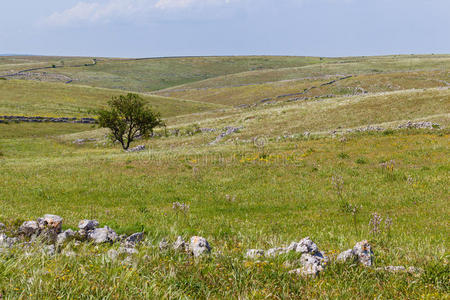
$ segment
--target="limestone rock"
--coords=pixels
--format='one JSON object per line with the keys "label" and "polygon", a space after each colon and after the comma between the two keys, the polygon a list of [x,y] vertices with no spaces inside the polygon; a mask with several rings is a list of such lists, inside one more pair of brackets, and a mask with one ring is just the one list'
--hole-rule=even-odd
{"label": "limestone rock", "polygon": [[69,239],[75,236],[76,233],[73,230],[69,229],[65,231],[58,234],[56,242],[58,243],[56,244],[62,244],[68,240]]}
{"label": "limestone rock", "polygon": [[18,242],[17,238],[11,238],[6,236],[8,235],[1,233],[0,236],[0,248],[10,248],[15,244]]}
{"label": "limestone rock", "polygon": [[166,239],[162,239],[159,244],[159,249],[162,251],[168,250],[170,246]]}
{"label": "limestone rock", "polygon": [[266,256],[269,257],[273,257],[282,254],[286,253],[286,248],[280,247],[275,247],[277,248],[272,248],[267,250],[266,252]]}
{"label": "limestone rock", "polygon": [[24,235],[30,237],[34,235],[38,235],[40,231],[38,222],[36,221],[25,221],[19,228],[19,232]]}
{"label": "limestone rock", "polygon": [[372,262],[373,258],[372,257],[373,253],[371,249],[371,247],[368,241],[364,239],[364,241],[359,242],[354,246],[352,250],[353,254],[357,256],[359,262],[365,266],[368,267],[372,266]]}
{"label": "limestone rock", "polygon": [[88,231],[93,230],[97,228],[99,224],[97,220],[81,220],[79,223],[78,227],[81,231],[82,230]]}
{"label": "limestone rock", "polygon": [[314,254],[308,253],[303,253],[300,259],[301,268],[295,269],[290,271],[289,274],[295,274],[303,276],[303,277],[316,276],[323,271],[329,259],[320,252]]}
{"label": "limestone rock", "polygon": [[349,260],[355,259],[355,256],[352,250],[353,249],[349,249],[345,251],[340,253],[337,257],[337,261],[344,262],[348,261]]}
{"label": "limestone rock", "polygon": [[309,238],[311,237],[307,237],[303,239],[297,244],[297,246],[295,250],[297,252],[305,253],[309,253],[314,254],[318,252],[318,246]]}
{"label": "limestone rock", "polygon": [[127,238],[125,239],[125,243],[127,246],[131,246],[133,247],[137,244],[143,241],[144,237],[144,233],[142,232],[138,232],[140,233],[135,233],[131,235]]}
{"label": "limestone rock", "polygon": [[103,227],[105,228],[97,228],[95,229],[91,232],[89,232],[88,236],[90,240],[97,244],[106,243],[108,242],[111,243],[115,242],[118,238],[118,236],[112,229],[107,226]]}
{"label": "limestone rock", "polygon": [[53,231],[58,234],[61,232],[62,228],[63,218],[59,216],[55,215],[47,214],[42,218],[38,219],[39,228],[42,230],[46,230],[48,229]]}
{"label": "limestone rock", "polygon": [[253,258],[251,259],[258,258],[264,256],[265,252],[264,250],[258,249],[249,249],[246,254],[247,259],[248,258]]}
{"label": "limestone rock", "polygon": [[200,256],[206,253],[210,253],[211,249],[211,248],[208,242],[205,238],[197,236],[193,236],[190,241],[189,247],[189,251],[196,257]]}
{"label": "limestone rock", "polygon": [[127,150],[127,152],[137,152],[144,151],[146,149],[145,145],[140,145],[138,146]]}
{"label": "limestone rock", "polygon": [[176,251],[186,251],[187,246],[185,241],[184,240],[181,236],[178,236],[176,241],[173,244],[173,249]]}

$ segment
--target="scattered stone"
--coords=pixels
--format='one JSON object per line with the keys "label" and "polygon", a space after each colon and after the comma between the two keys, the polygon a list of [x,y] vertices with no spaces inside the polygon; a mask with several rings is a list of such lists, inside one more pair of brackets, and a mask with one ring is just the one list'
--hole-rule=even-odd
{"label": "scattered stone", "polygon": [[295,249],[296,252],[306,253],[315,254],[319,251],[318,248],[318,246],[309,238],[311,237],[306,237],[300,241]]}
{"label": "scattered stone", "polygon": [[187,250],[187,246],[185,241],[184,240],[181,236],[178,236],[176,241],[175,241],[173,245],[173,249],[176,251],[185,251]]}
{"label": "scattered stone", "polygon": [[288,273],[293,274],[297,274],[305,277],[310,276],[317,276],[320,272],[324,270],[323,261],[325,260],[318,256],[307,253],[303,254],[302,255],[300,261],[302,267],[298,269],[293,270]]}
{"label": "scattered stone", "polygon": [[216,144],[219,142],[224,138],[227,136],[237,132],[243,128],[244,127],[226,127],[224,132],[223,132],[213,141],[209,144],[212,145]]}
{"label": "scattered stone", "polygon": [[337,261],[345,262],[350,260],[354,260],[357,261],[367,267],[368,267],[372,266],[373,254],[371,247],[367,240],[363,240],[365,241],[358,242],[353,248],[354,249],[349,249],[339,254],[337,258]]}
{"label": "scattered stone", "polygon": [[10,248],[15,244],[18,242],[17,238],[11,238],[6,236],[8,235],[1,233],[0,236],[0,249],[3,248]]}
{"label": "scattered stone", "polygon": [[97,244],[106,243],[112,243],[118,240],[118,236],[112,229],[107,226],[103,227],[105,228],[97,228],[88,234],[88,238]]}
{"label": "scattered stone", "polygon": [[170,246],[166,239],[162,239],[159,244],[159,249],[162,251],[168,250]]}
{"label": "scattered stone", "polygon": [[39,227],[39,225],[37,221],[25,221],[19,228],[19,233],[24,235],[28,237],[30,237],[34,235],[38,235],[40,230]]}
{"label": "scattered stone", "polygon": [[143,151],[147,148],[146,147],[145,145],[140,145],[138,146],[127,150],[127,152],[138,152]]}
{"label": "scattered stone", "polygon": [[287,251],[285,250],[287,249],[282,247],[278,247],[276,248],[272,248],[266,251],[266,256],[269,257],[273,257],[281,254],[285,254]]}
{"label": "scattered stone", "polygon": [[409,121],[407,123],[399,125],[398,128],[399,129],[436,129],[440,128],[440,124],[429,122],[423,121],[419,122],[415,122]]}
{"label": "scattered stone", "polygon": [[368,241],[364,239],[364,241],[359,242],[354,246],[352,251],[355,256],[357,257],[359,262],[365,266],[368,267],[372,266],[372,262],[373,258],[372,259],[373,253],[371,247]]}
{"label": "scattered stone", "polygon": [[246,254],[247,259],[248,258],[252,258],[252,259],[256,258],[263,257],[265,253],[265,251],[260,249],[249,249]]}
{"label": "scattered stone", "polygon": [[95,138],[88,138],[86,139],[78,139],[73,141],[74,145],[75,144],[81,145],[87,142],[97,141],[96,140]]}
{"label": "scattered stone", "polygon": [[64,243],[69,239],[75,236],[76,233],[73,230],[69,229],[59,234],[58,235],[56,240],[57,244],[61,245],[62,244]]}
{"label": "scattered stone", "polygon": [[50,229],[55,231],[56,233],[60,233],[62,229],[63,218],[59,216],[55,215],[47,214],[42,218],[38,219],[39,228],[42,230]]}
{"label": "scattered stone", "polygon": [[355,259],[355,255],[353,254],[353,250],[351,249],[349,249],[341,253],[337,256],[337,261],[343,262],[347,261],[351,259]]}
{"label": "scattered stone", "polygon": [[79,223],[78,228],[82,230],[88,231],[93,230],[97,228],[99,224],[97,220],[81,220]]}
{"label": "scattered stone", "polygon": [[189,251],[196,257],[200,256],[205,253],[210,253],[211,249],[211,248],[208,242],[205,238],[197,236],[193,236],[190,241],[189,247]]}
{"label": "scattered stone", "polygon": [[144,232],[138,232],[140,233],[135,233],[131,235],[127,238],[125,239],[125,243],[127,246],[131,246],[133,247],[137,244],[141,242],[144,238]]}
{"label": "scattered stone", "polygon": [[406,273],[407,271],[407,269],[403,266],[388,266],[384,267],[380,267],[375,269],[378,271],[386,271],[392,273]]}

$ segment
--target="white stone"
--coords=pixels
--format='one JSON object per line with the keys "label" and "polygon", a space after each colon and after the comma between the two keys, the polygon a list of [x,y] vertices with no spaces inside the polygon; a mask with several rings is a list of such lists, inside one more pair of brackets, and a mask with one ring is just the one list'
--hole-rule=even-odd
{"label": "white stone", "polygon": [[98,244],[107,242],[111,243],[115,242],[118,238],[118,236],[112,229],[107,226],[103,227],[105,228],[97,228],[88,234],[89,239],[91,239],[94,243]]}
{"label": "white stone", "polygon": [[208,242],[205,238],[197,236],[193,236],[190,241],[189,247],[189,251],[196,257],[200,256],[206,253],[210,253],[211,249],[211,248]]}
{"label": "white stone", "polygon": [[99,224],[98,221],[94,220],[81,220],[79,223],[78,228],[82,230],[87,230],[85,231],[93,230],[97,228]]}
{"label": "white stone", "polygon": [[372,262],[373,258],[372,257],[373,253],[371,249],[371,247],[368,241],[364,240],[365,241],[358,242],[353,248],[353,254],[357,256],[358,257],[358,261],[365,266],[368,267],[372,266]]}
{"label": "white stone", "polygon": [[186,251],[186,243],[182,237],[180,236],[178,236],[176,241],[175,241],[173,245],[173,249],[177,251]]}
{"label": "white stone", "polygon": [[253,258],[251,259],[258,258],[264,256],[265,252],[264,250],[258,249],[249,249],[246,254],[247,259],[248,258]]}

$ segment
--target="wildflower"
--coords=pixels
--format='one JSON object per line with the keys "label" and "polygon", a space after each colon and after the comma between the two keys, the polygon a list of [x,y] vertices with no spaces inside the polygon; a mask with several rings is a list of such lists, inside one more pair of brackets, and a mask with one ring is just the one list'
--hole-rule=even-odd
{"label": "wildflower", "polygon": [[391,218],[388,217],[386,218],[384,224],[385,222],[385,227],[387,231],[389,231],[391,227],[393,222]]}
{"label": "wildflower", "polygon": [[369,230],[373,233],[378,234],[380,230],[379,226],[380,226],[382,219],[382,217],[376,213],[373,213],[372,216],[371,221],[370,219],[369,225],[371,226],[371,230]]}

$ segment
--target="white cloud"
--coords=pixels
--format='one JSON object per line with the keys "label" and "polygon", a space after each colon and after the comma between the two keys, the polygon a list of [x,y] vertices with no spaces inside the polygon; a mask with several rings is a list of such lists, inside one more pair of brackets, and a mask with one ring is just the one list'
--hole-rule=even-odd
{"label": "white cloud", "polygon": [[106,23],[115,20],[121,20],[134,21],[140,18],[158,17],[158,11],[164,10],[165,12],[176,11],[193,7],[204,7],[222,5],[243,0],[102,0],[97,0],[94,2],[80,1],[74,6],[63,11],[54,13],[42,20],[41,23],[48,26],[63,26],[82,25],[96,23]]}
{"label": "white cloud", "polygon": [[227,4],[232,2],[236,2],[236,0],[235,1],[229,0],[159,0],[155,5],[156,8],[165,9],[174,9],[191,7],[193,6],[208,5]]}
{"label": "white cloud", "polygon": [[105,2],[78,2],[75,6],[60,12],[56,12],[44,19],[42,23],[53,26],[66,26],[87,23],[107,22],[113,19],[127,19],[146,11],[154,5],[154,0],[109,0]]}

